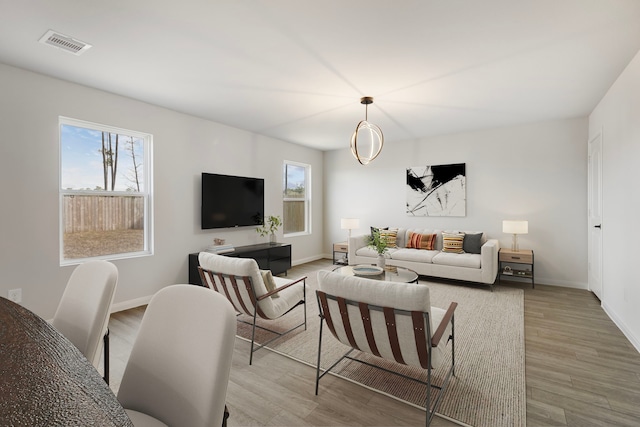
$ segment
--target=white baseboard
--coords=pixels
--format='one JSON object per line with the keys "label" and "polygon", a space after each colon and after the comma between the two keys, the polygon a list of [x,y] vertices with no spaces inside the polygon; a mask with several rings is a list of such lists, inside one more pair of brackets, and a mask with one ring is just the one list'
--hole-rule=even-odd
{"label": "white baseboard", "polygon": [[327,258],[326,256],[322,255],[318,255],[314,256],[302,259],[298,259],[294,261],[292,259],[292,266],[295,266],[322,259]]}
{"label": "white baseboard", "polygon": [[602,307],[605,312],[610,318],[629,340],[639,353],[640,351],[640,339],[633,334],[622,319],[619,318],[615,313],[606,303],[602,303]]}
{"label": "white baseboard", "polygon": [[536,284],[543,284],[553,286],[558,286],[579,289],[588,290],[588,284],[579,282],[570,281],[545,278],[544,277],[540,278],[536,276],[535,281]]}

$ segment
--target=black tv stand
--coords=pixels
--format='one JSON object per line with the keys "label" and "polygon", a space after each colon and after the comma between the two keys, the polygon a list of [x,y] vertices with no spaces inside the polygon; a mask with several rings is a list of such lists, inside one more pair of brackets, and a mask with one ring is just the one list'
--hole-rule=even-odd
{"label": "black tv stand", "polygon": [[[256,260],[260,269],[265,270],[271,270],[273,275],[287,274],[287,270],[291,268],[291,245],[279,243],[273,244],[265,243],[263,244],[258,244],[235,247],[234,251],[221,254],[225,256],[245,258],[252,258]],[[199,263],[198,258],[199,253],[192,253],[188,255],[189,263],[189,284],[202,285],[198,270]]]}

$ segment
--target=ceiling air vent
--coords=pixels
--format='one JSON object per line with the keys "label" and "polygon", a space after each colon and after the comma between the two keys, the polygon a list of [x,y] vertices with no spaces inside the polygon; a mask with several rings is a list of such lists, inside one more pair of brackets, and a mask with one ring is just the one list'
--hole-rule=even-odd
{"label": "ceiling air vent", "polygon": [[40,38],[39,42],[44,44],[49,45],[74,54],[78,56],[93,46],[92,45],[54,31],[50,30]]}

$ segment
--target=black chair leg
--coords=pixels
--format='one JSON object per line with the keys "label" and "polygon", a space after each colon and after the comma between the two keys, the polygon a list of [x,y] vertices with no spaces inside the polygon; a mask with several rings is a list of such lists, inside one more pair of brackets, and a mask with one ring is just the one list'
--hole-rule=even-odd
{"label": "black chair leg", "polygon": [[223,418],[222,427],[227,427],[227,419],[229,418],[230,414],[226,405],[225,405]]}
{"label": "black chair leg", "polygon": [[104,375],[103,377],[106,383],[109,384],[109,330],[107,327],[107,330],[103,338],[104,346]]}

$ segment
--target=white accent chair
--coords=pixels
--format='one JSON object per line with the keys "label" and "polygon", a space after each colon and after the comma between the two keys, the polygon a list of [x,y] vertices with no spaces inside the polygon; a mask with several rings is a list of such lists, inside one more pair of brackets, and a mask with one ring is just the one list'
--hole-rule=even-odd
{"label": "white accent chair", "polygon": [[232,360],[236,329],[235,313],[230,303],[222,296],[208,289],[194,285],[173,285],[162,289],[154,295],[146,310],[119,388],[118,399],[136,427],[154,426],[209,427],[223,425],[226,394]]}
{"label": "white accent chair", "polygon": [[[318,395],[319,380],[345,358],[384,370],[391,373],[406,377],[392,370],[385,369],[350,355],[356,350],[405,365],[416,367],[427,370],[427,382],[414,379],[427,386],[426,414],[426,425],[429,425],[451,376],[455,374],[455,355],[454,312],[458,303],[452,302],[447,310],[431,307],[429,289],[427,285],[390,282],[343,275],[335,272],[319,271],[318,276],[318,286],[317,295],[320,313],[320,327],[315,391]],[[322,348],[322,333],[324,322],[336,340],[352,348],[326,370],[320,368]],[[451,353],[451,365],[439,386],[432,383],[432,369],[439,367],[443,362],[449,345]],[[436,399],[432,399],[432,387],[439,390]]]}
{"label": "white accent chair", "polygon": [[104,379],[108,384],[109,370],[108,323],[118,280],[118,271],[116,266],[108,261],[94,260],[78,265],[71,274],[51,324],[74,344],[97,369],[99,363],[101,342],[104,347]]}
{"label": "white accent chair", "polygon": [[[273,341],[302,326],[306,329],[306,276],[295,280],[291,280],[274,276],[275,289],[268,291],[265,285],[257,263],[254,259],[229,257],[201,251],[199,255],[199,271],[202,283],[225,296],[231,303],[238,313],[247,315],[252,318],[252,322],[244,322],[251,324],[252,328],[250,359],[250,366],[252,363],[253,353]],[[284,332],[278,332],[256,324],[256,317],[266,320],[274,320],[286,314],[299,305],[303,305],[304,317],[303,322]],[[256,346],[255,341],[255,331],[256,327],[277,334],[274,338]]]}

